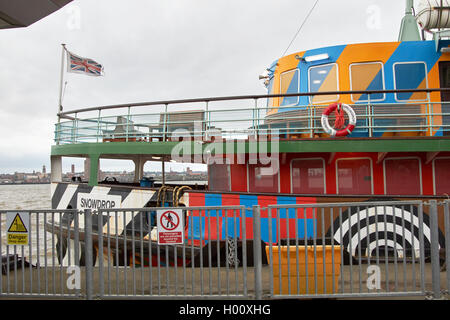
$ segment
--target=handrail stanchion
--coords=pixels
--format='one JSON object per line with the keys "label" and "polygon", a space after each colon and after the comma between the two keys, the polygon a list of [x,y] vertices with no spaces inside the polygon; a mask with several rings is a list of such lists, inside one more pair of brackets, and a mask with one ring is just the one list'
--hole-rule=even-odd
{"label": "handrail stanchion", "polygon": [[58,122],[55,126],[55,140],[54,138],[56,145],[59,145],[60,143],[60,134],[61,128],[60,130],[61,124],[60,126],[60,122],[58,119]]}
{"label": "handrail stanchion", "polygon": [[449,200],[445,200],[447,201],[444,201],[444,218],[445,240],[445,266],[447,278],[447,294],[449,294],[450,292],[450,267],[449,269],[450,263],[450,212],[449,208],[450,204]]}
{"label": "handrail stanchion", "polygon": [[433,130],[432,107],[431,102],[430,93],[431,92],[427,91],[427,110],[429,126],[429,135],[432,136],[433,136]]}
{"label": "handrail stanchion", "polygon": [[259,116],[258,103],[258,99],[256,98],[253,100],[255,101],[254,110],[254,115],[253,124],[255,136],[255,139],[257,139],[259,131]]}
{"label": "handrail stanchion", "polygon": [[371,137],[373,136],[373,120],[372,115],[373,109],[371,105],[370,94],[368,94],[368,103],[367,107],[368,123],[369,129],[368,127],[369,137]]}
{"label": "handrail stanchion", "polygon": [[99,141],[100,131],[100,123],[101,113],[101,109],[99,109],[98,112],[97,128],[97,136],[96,140],[98,144]]}
{"label": "handrail stanchion", "polygon": [[127,122],[126,129],[126,142],[130,141],[129,140],[129,130],[130,116],[130,112],[131,106],[128,106]]}
{"label": "handrail stanchion", "polygon": [[[206,100],[205,112],[205,116],[204,123],[202,123],[202,130],[201,134],[203,137],[203,129],[205,130],[204,135],[206,142],[208,139],[208,130],[210,127],[210,121],[209,106],[209,102],[210,101]],[[195,141],[195,136],[194,139]]]}
{"label": "handrail stanchion", "polygon": [[86,282],[86,300],[93,300],[93,256],[92,233],[92,213],[90,209],[84,210],[85,220],[85,232],[84,236],[85,246]]}
{"label": "handrail stanchion", "polygon": [[254,255],[253,253],[254,258],[255,280],[255,300],[262,300],[262,264],[261,241],[261,233],[260,210],[260,206],[253,206],[253,247]]}
{"label": "handrail stanchion", "polygon": [[432,277],[432,281],[433,299],[441,299],[440,280],[440,272],[439,249],[439,235],[438,237],[439,230],[438,223],[437,204],[437,200],[430,200],[429,203],[430,228],[431,242],[431,259]]}
{"label": "handrail stanchion", "polygon": [[167,115],[168,109],[168,105],[166,102],[165,107],[163,121],[163,141],[166,141],[167,133],[166,135],[167,129]]}
{"label": "handrail stanchion", "polygon": [[73,143],[76,143],[77,142],[78,126],[78,122],[77,113],[75,113],[74,126],[72,132],[72,139]]}

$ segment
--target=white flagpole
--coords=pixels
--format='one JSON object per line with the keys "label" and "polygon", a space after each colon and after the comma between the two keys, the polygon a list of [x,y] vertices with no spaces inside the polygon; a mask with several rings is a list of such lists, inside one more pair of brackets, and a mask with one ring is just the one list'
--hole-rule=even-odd
{"label": "white flagpole", "polygon": [[[59,126],[61,118],[61,117],[59,113],[62,112],[63,109],[62,104],[62,94],[63,88],[64,68],[64,55],[66,48],[65,49],[65,44],[62,44],[61,64],[60,79],[60,88],[59,97],[58,116],[58,129],[59,131]],[[59,144],[59,133],[57,133],[57,137],[56,142],[58,146]]]}
{"label": "white flagpole", "polygon": [[65,44],[62,44],[61,64],[60,79],[60,85],[59,100],[58,117],[58,121],[59,123],[60,119],[59,113],[63,111],[62,102],[63,83],[64,77],[64,62],[66,47],[65,49]]}

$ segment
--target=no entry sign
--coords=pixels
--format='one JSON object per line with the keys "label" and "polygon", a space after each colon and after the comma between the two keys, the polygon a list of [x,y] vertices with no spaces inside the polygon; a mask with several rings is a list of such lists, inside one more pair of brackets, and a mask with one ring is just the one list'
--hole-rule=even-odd
{"label": "no entry sign", "polygon": [[182,209],[174,209],[170,210],[157,210],[157,220],[158,240],[158,244],[183,244],[184,234],[184,224],[183,220]]}

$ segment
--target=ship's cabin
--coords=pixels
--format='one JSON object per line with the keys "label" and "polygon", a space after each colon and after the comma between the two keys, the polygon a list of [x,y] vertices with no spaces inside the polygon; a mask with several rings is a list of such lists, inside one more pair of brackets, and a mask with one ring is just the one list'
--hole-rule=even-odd
{"label": "ship's cabin", "polygon": [[450,55],[448,51],[449,40],[442,40],[437,44],[433,41],[417,41],[382,43],[353,44],[323,48],[295,53],[275,61],[260,78],[263,79],[269,94],[285,94],[308,93],[300,96],[285,96],[268,99],[268,109],[265,125],[269,129],[278,129],[289,136],[309,138],[323,136],[320,122],[321,114],[330,104],[338,102],[350,105],[354,109],[357,119],[356,127],[348,137],[426,136],[439,136],[448,135],[450,119],[446,114],[450,111],[449,106],[441,103],[448,101],[448,93],[437,91],[421,91],[419,90],[446,88],[450,87]]}

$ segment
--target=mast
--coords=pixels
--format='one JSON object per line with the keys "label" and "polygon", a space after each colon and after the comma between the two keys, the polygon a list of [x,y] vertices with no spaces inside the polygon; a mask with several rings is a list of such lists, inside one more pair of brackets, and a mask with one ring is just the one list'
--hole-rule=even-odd
{"label": "mast", "polygon": [[406,4],[405,15],[402,20],[400,30],[398,41],[418,41],[422,40],[421,37],[417,22],[413,14],[413,6],[414,0],[406,0]]}
{"label": "mast", "polygon": [[[58,114],[57,112],[58,118],[58,123],[57,130],[60,130],[59,123],[60,125],[61,118],[60,114],[63,110],[62,103],[63,83],[64,77],[64,63],[65,53],[66,47],[65,49],[65,44],[61,44],[62,46],[61,61],[60,78],[59,97]],[[59,139],[57,139],[57,144],[59,144]]]}
{"label": "mast", "polygon": [[[58,113],[62,112],[63,111],[62,102],[63,84],[64,76],[64,63],[65,53],[66,47],[65,49],[65,44],[62,44],[61,62],[60,77],[60,83],[59,100]],[[58,114],[58,119],[60,118]]]}

